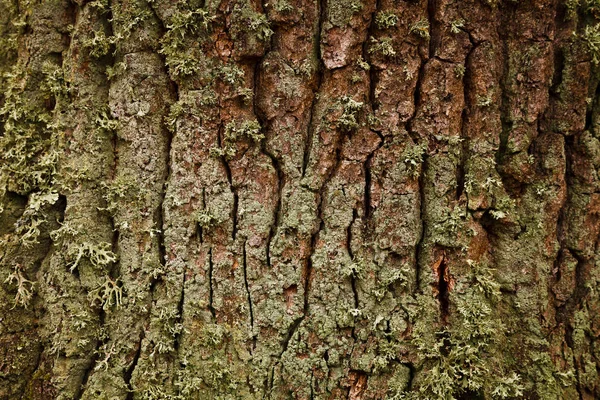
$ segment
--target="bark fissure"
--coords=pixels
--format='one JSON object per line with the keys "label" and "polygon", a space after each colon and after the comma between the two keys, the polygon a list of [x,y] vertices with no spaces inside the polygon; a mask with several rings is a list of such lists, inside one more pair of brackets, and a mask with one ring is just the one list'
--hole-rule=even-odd
{"label": "bark fissure", "polygon": [[250,326],[252,333],[252,349],[250,352],[252,355],[252,350],[256,349],[256,341],[257,339],[254,330],[255,323],[254,320],[254,314],[252,298],[250,290],[248,280],[247,267],[246,244],[245,240],[242,247],[243,265],[243,271],[244,283],[247,299],[249,310],[250,322]]}
{"label": "bark fissure", "polygon": [[277,174],[277,196],[276,205],[273,212],[273,222],[270,226],[265,246],[266,256],[266,263],[268,267],[271,267],[271,243],[278,231],[280,222],[283,196],[283,189],[285,182],[285,175],[278,159],[266,150],[263,145],[262,152],[268,156]]}
{"label": "bark fissure", "polygon": [[324,79],[325,67],[322,59],[320,46],[322,39],[323,22],[325,17],[326,4],[326,0],[318,0],[317,3],[319,5],[318,14],[319,16],[317,25],[315,29],[314,51],[316,60],[317,58],[316,84],[313,93],[313,98],[309,110],[308,122],[307,129],[308,129],[306,142],[304,147],[302,169],[302,179],[305,176],[307,169],[312,148],[312,143],[316,128],[316,123],[314,120],[315,110],[318,103],[318,97],[320,93]]}
{"label": "bark fissure", "polygon": [[[597,398],[600,382],[596,338],[599,301],[596,269],[599,247],[598,125],[600,89],[596,67],[599,12],[590,2],[557,2],[334,0],[190,2],[108,0],[77,4],[64,0],[0,3],[0,153],[0,280],[19,278],[32,293],[32,308],[16,307],[17,282],[0,282],[1,358],[7,375],[0,383],[0,400],[16,398],[48,399],[212,397],[376,400],[395,397],[518,398]],[[39,243],[26,248],[28,229],[39,229]]]}
{"label": "bark fissure", "polygon": [[142,347],[142,342],[144,338],[144,331],[141,331],[139,340],[137,345],[137,349],[135,353],[130,366],[125,370],[124,375],[124,379],[127,389],[128,393],[126,399],[127,400],[133,400],[134,396],[134,389],[131,382],[133,374],[140,358]]}

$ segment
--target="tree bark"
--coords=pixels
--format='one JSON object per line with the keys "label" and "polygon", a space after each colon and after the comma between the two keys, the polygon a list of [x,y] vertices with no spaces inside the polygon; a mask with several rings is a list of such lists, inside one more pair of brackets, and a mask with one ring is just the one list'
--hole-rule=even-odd
{"label": "tree bark", "polygon": [[600,16],[599,0],[93,0],[0,0],[0,399],[515,399],[595,399],[600,398]]}

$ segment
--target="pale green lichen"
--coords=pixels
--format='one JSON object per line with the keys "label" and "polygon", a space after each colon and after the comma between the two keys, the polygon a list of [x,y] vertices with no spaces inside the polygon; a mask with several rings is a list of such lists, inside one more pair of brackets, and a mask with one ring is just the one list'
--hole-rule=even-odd
{"label": "pale green lichen", "polygon": [[464,76],[466,71],[466,67],[462,64],[458,64],[454,67],[454,71],[455,75],[458,79],[462,79]]}
{"label": "pale green lichen", "polygon": [[397,54],[394,48],[392,43],[393,41],[391,37],[383,37],[379,39],[375,39],[374,37],[371,37],[370,40],[371,43],[369,49],[369,53],[380,53],[386,56],[393,56]]}
{"label": "pale green lichen", "polygon": [[191,10],[184,10],[174,13],[167,25],[167,31],[161,39],[161,46],[159,53],[164,54],[166,59],[165,63],[169,69],[169,73],[173,78],[190,76],[198,72],[201,68],[200,55],[195,52],[194,47],[188,46],[188,41],[198,37],[201,43],[207,35],[214,20],[214,16],[208,11],[201,8]]}
{"label": "pale green lichen", "polygon": [[420,168],[422,164],[428,147],[428,143],[423,142],[419,144],[406,147],[403,153],[403,160],[409,170],[410,174],[413,178],[417,178],[420,173]]}
{"label": "pale green lichen", "polygon": [[38,243],[42,225],[47,222],[46,208],[53,205],[58,201],[59,197],[58,193],[54,191],[37,192],[30,195],[27,207],[18,221],[15,230],[21,244],[26,247],[30,247]]}
{"label": "pale green lichen", "polygon": [[78,266],[82,259],[88,259],[94,266],[99,267],[107,266],[117,261],[117,257],[115,253],[112,252],[112,244],[105,242],[103,242],[96,244],[85,242],[70,247],[67,257],[70,261],[70,271],[73,272]]}
{"label": "pale green lichen", "polygon": [[[244,34],[248,34],[253,37],[246,38],[251,42],[267,42],[274,33],[265,14],[255,11],[249,3],[244,2],[241,4],[236,4],[232,12],[232,23],[229,31],[233,40],[239,39]],[[251,47],[253,43],[249,43]]]}
{"label": "pale green lichen", "polygon": [[327,14],[328,20],[333,26],[340,27],[344,27],[348,25],[355,14],[359,13],[362,10],[363,6],[362,2],[359,0],[336,0],[327,3]]}
{"label": "pale green lichen", "polygon": [[33,292],[35,283],[25,278],[21,265],[19,264],[14,266],[13,272],[9,274],[4,282],[10,285],[14,285],[16,288],[16,292],[14,300],[14,304],[13,308],[19,305],[25,308],[27,308],[29,304],[33,297]]}
{"label": "pale green lichen", "polygon": [[286,0],[276,0],[273,5],[273,8],[278,12],[283,13],[290,12],[294,10],[294,7]]}
{"label": "pale green lichen", "polygon": [[415,346],[422,363],[422,374],[416,382],[416,386],[412,392],[397,394],[398,398],[412,399],[423,398],[446,400],[468,392],[495,399],[520,398],[524,391],[522,380],[515,370],[510,370],[510,365],[501,364],[494,355],[505,341],[505,329],[501,320],[494,311],[496,302],[500,298],[499,286],[486,266],[470,262],[469,274],[457,281],[450,299],[456,306],[456,311],[451,317],[453,322],[444,328],[432,329],[430,318],[435,318],[430,314],[436,307],[434,297],[420,296],[419,303],[428,310],[415,323],[412,342]]}
{"label": "pale green lichen", "polygon": [[465,23],[464,19],[458,19],[452,21],[450,27],[450,31],[455,34],[456,34],[460,33]]}
{"label": "pale green lichen", "polygon": [[[107,311],[114,306],[120,307],[123,303],[123,291],[118,280],[114,280],[110,277],[106,277],[103,283],[95,289],[89,292],[88,296],[91,300],[92,305],[100,305],[104,311]],[[113,263],[117,259],[111,259]]]}
{"label": "pale green lichen", "polygon": [[29,79],[23,66],[18,63],[7,75],[7,85],[4,94],[4,103],[0,109],[0,118],[3,122],[3,134],[0,138],[0,146],[3,150],[0,165],[0,180],[6,179],[8,183],[8,190],[21,194],[25,194],[35,190],[47,189],[52,185],[59,153],[55,150],[57,137],[60,127],[53,122],[51,113],[39,104],[51,99],[53,95],[49,90],[36,93],[34,98],[28,99],[32,94],[27,94],[27,85]]}
{"label": "pale green lichen", "polygon": [[581,39],[586,46],[588,51],[592,58],[592,62],[597,65],[600,61],[600,23],[592,26],[586,26],[581,37]]}
{"label": "pale green lichen", "polygon": [[246,138],[250,139],[256,143],[260,142],[264,137],[261,131],[261,127],[257,120],[245,120],[241,122],[231,121],[225,125],[223,140],[220,147],[211,149],[211,154],[216,157],[223,157],[228,160],[234,157],[236,153],[236,142],[241,139]]}
{"label": "pale green lichen", "polygon": [[356,101],[348,96],[344,96],[340,101],[343,110],[342,114],[338,119],[336,123],[338,127],[345,131],[350,131],[355,129],[359,127],[358,120],[358,115],[359,111],[364,107],[364,103]]}
{"label": "pale green lichen", "polygon": [[412,24],[409,30],[409,33],[414,34],[420,37],[425,39],[429,39],[430,38],[429,27],[429,21],[426,19],[422,19]]}
{"label": "pale green lichen", "polygon": [[398,20],[398,16],[394,12],[390,11],[383,12],[379,12],[376,16],[375,21],[377,25],[380,29],[386,29],[397,26]]}

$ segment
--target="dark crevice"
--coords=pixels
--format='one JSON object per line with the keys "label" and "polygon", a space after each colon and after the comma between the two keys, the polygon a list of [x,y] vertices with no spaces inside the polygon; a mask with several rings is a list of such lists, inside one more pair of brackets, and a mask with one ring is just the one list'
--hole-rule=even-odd
{"label": "dark crevice", "polygon": [[268,267],[271,267],[271,259],[270,252],[271,242],[277,233],[281,216],[283,186],[285,185],[285,175],[278,159],[263,147],[262,152],[267,155],[270,159],[273,167],[277,173],[278,180],[277,193],[277,201],[273,215],[274,221],[270,228],[266,243],[266,262]]}
{"label": "dark crevice", "polygon": [[246,246],[246,242],[244,242],[242,250],[243,252],[243,270],[244,282],[247,298],[249,309],[251,330],[252,334],[252,349],[250,352],[252,355],[252,351],[256,348],[256,343],[257,339],[255,335],[254,328],[254,319],[253,304],[247,276],[247,261]]}
{"label": "dark crevice", "polygon": [[449,277],[449,273],[446,261],[445,254],[439,263],[438,267],[436,272],[438,276],[437,291],[437,298],[439,303],[441,320],[443,325],[447,325],[448,321],[449,311],[449,287],[448,283]]}
{"label": "dark crevice", "polygon": [[144,338],[144,330],[141,330],[140,337],[138,342],[136,351],[133,358],[130,366],[125,370],[124,375],[124,380],[127,387],[128,394],[127,395],[126,400],[134,400],[134,391],[131,382],[134,370],[137,366],[138,362],[140,358],[142,346],[142,342]]}
{"label": "dark crevice", "polygon": [[437,5],[438,0],[428,0],[427,6],[428,18],[430,25],[429,53],[429,58],[434,57],[441,40],[441,28],[436,16],[438,4]]}
{"label": "dark crevice", "polygon": [[376,132],[380,139],[380,141],[376,149],[371,152],[367,157],[363,167],[365,176],[364,201],[364,217],[366,221],[371,217],[373,210],[371,204],[372,179],[371,170],[372,159],[377,151],[382,148],[385,142],[385,138],[380,133]]}
{"label": "dark crevice", "polygon": [[550,98],[555,97],[560,98],[560,87],[563,81],[563,75],[565,67],[565,56],[562,48],[554,51],[554,72],[551,85],[550,84],[549,92]]}
{"label": "dark crevice", "polygon": [[405,125],[406,129],[412,140],[414,144],[419,144],[421,141],[419,137],[419,133],[414,130],[412,125],[417,114],[419,107],[421,103],[421,90],[425,72],[425,68],[428,63],[422,59],[418,70],[417,79],[413,95],[413,102],[414,108],[413,113],[407,121]]}
{"label": "dark crevice", "polygon": [[318,98],[324,78],[324,73],[325,67],[320,54],[320,50],[322,30],[322,25],[325,17],[326,7],[326,0],[318,0],[319,10],[318,9],[319,17],[316,29],[314,43],[314,49],[315,57],[318,62],[316,74],[316,81],[309,113],[309,118],[307,128],[307,134],[303,157],[302,173],[302,177],[305,176],[309,161],[312,148],[312,143],[315,129],[314,115],[318,100]]}
{"label": "dark crevice", "polygon": [[[75,400],[80,400],[85,392],[86,386],[89,379],[96,367],[99,357],[100,352],[100,348],[107,343],[108,339],[103,340],[96,340],[96,344],[94,350],[91,355],[91,359],[88,365],[83,374],[83,378],[74,397]],[[99,317],[98,329],[104,326],[106,314],[104,310],[100,308]]]}
{"label": "dark crevice", "polygon": [[[509,107],[510,101],[510,94],[508,90],[508,83],[510,64],[510,57],[508,51],[509,32],[506,26],[499,30],[500,41],[502,45],[501,53],[502,51],[503,66],[502,75],[500,79],[501,100],[500,109],[500,116],[502,129],[500,133],[500,140],[499,147],[496,154],[496,168],[501,177],[504,177],[499,166],[502,163],[507,152],[508,139],[513,127],[513,122],[510,116],[510,111]],[[504,19],[500,23],[506,22]]]}
{"label": "dark crevice", "polygon": [[322,75],[319,73],[317,80],[318,80],[317,87],[315,90],[315,94],[312,101],[310,108],[309,120],[308,125],[308,132],[305,146],[304,150],[302,172],[302,177],[304,177],[306,173],[310,157],[310,153],[312,149],[312,142],[315,128],[314,124],[313,119],[318,98],[317,94],[320,92],[321,82],[323,79]]}
{"label": "dark crevice", "polygon": [[[358,213],[356,209],[353,209],[353,215],[351,223],[348,226],[346,230],[346,245],[347,249],[350,259],[354,260],[354,255],[352,249],[352,228],[354,224],[358,217]],[[355,309],[359,309],[359,299],[358,295],[356,277],[353,273],[350,278],[351,278],[351,285],[353,293],[354,299],[354,305]]]}
{"label": "dark crevice", "polygon": [[[233,204],[232,209],[230,214],[232,223],[232,239],[235,240],[236,238],[238,227],[237,228],[238,217],[238,213],[239,199],[237,191],[237,188],[233,185],[231,168],[225,156],[220,157],[223,166],[225,170],[228,183],[229,183],[230,189],[233,195]],[[219,130],[217,137],[218,143],[219,148],[222,148],[221,138],[223,125],[220,125]]]}
{"label": "dark crevice", "polygon": [[[162,265],[167,266],[167,254],[165,246],[165,240],[164,233],[166,228],[164,214],[164,205],[170,179],[172,174],[171,159],[171,155],[173,135],[169,130],[163,127],[162,131],[166,138],[166,150],[164,155],[165,159],[165,171],[162,178],[163,182],[160,200],[157,212],[157,218],[156,225],[161,228],[157,231],[159,253]],[[175,82],[171,81],[171,92],[175,102],[179,100],[179,87]]]}
{"label": "dark crevice", "polygon": [[[181,291],[179,300],[177,306],[177,324],[182,324],[184,319],[185,292],[185,290],[187,275],[185,268],[182,273]],[[175,333],[174,342],[174,348],[177,353],[180,347],[180,343],[182,332]]]}
{"label": "dark crevice", "polygon": [[[428,152],[424,153],[418,180],[419,185],[419,205],[420,209],[419,218],[421,222],[421,230],[420,237],[415,248],[416,273],[415,276],[416,280],[415,289],[417,292],[421,293],[420,277],[421,273],[420,268],[420,261],[425,239],[426,223],[425,219],[426,211],[426,199],[424,187],[425,187],[425,175],[428,164]],[[421,141],[419,137],[419,133],[414,130],[412,125],[417,114],[421,101],[421,91],[422,83],[424,78],[426,63],[422,60],[419,68],[417,80],[413,95],[414,109],[413,113],[405,125],[408,133],[411,138],[414,145],[419,144]]]}
{"label": "dark crevice", "polygon": [[365,220],[369,219],[372,213],[371,198],[372,183],[372,179],[370,167],[372,160],[373,155],[374,157],[374,152],[368,156],[366,161],[364,165],[365,183],[364,194],[364,216]]}

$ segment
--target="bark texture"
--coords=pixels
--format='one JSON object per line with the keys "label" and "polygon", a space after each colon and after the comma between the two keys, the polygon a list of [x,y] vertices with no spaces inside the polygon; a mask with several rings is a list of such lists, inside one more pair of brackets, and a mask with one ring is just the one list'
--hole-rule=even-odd
{"label": "bark texture", "polygon": [[0,0],[0,399],[136,399],[600,399],[600,0],[585,0]]}

